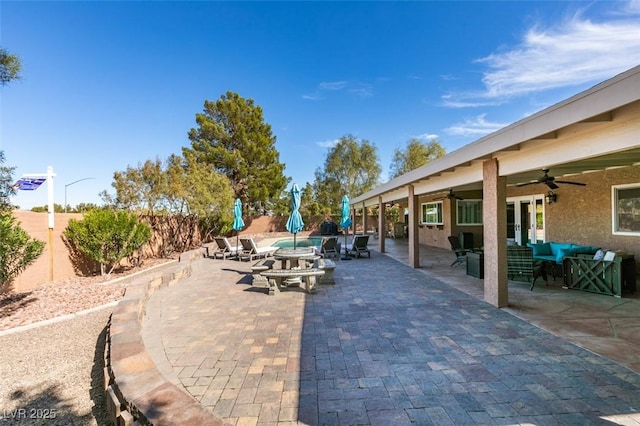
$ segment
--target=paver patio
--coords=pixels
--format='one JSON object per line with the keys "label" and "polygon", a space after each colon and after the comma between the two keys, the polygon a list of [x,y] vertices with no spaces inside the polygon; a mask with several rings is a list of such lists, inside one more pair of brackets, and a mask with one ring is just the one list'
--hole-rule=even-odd
{"label": "paver patio", "polygon": [[316,294],[308,295],[302,289],[285,291],[275,296],[268,296],[265,289],[256,289],[250,286],[250,263],[207,259],[195,262],[192,276],[175,286],[163,288],[150,298],[144,325],[144,337],[153,360],[168,379],[179,384],[198,401],[230,424],[383,425],[422,424],[593,424],[640,423],[640,375],[619,364],[584,349],[448,284],[460,271],[451,271],[451,276],[437,279],[428,271],[437,269],[425,259],[425,270],[417,270],[374,250],[371,258],[337,262],[336,285],[320,285]]}

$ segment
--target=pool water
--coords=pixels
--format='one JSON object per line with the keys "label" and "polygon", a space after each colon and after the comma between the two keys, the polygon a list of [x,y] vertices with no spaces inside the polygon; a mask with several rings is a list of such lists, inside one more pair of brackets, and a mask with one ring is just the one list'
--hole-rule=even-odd
{"label": "pool water", "polygon": [[[296,238],[296,247],[319,247],[322,242],[322,237],[303,237],[299,238]],[[284,238],[286,239],[281,239],[271,244],[273,246],[284,248],[293,248],[294,244],[294,238]]]}

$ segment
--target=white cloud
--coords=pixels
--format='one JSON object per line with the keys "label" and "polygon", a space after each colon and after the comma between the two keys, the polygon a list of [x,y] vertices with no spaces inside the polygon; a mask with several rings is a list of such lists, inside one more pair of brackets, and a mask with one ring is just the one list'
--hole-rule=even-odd
{"label": "white cloud", "polygon": [[469,93],[464,94],[465,100],[462,100],[460,94],[455,94],[451,93],[446,95],[442,96],[442,105],[446,107],[453,108],[462,108],[494,106],[498,106],[505,102],[504,101],[498,100],[490,100],[486,99],[478,100],[479,99],[472,100],[468,100],[465,98],[483,98],[485,94],[481,93],[477,93],[473,94]]}
{"label": "white cloud", "polygon": [[333,148],[339,141],[339,139],[332,139],[334,140],[329,140],[317,142],[316,143],[319,147],[327,149]]}
{"label": "white cloud", "polygon": [[439,136],[435,134],[423,134],[416,136],[417,139],[431,142],[429,141],[439,140]]}
{"label": "white cloud", "polygon": [[[640,15],[640,0],[629,0],[625,5],[620,11],[619,14],[625,16],[632,14]],[[615,14],[615,10],[613,13]]]}
{"label": "white cloud", "polygon": [[342,90],[347,84],[347,82],[343,81],[338,81],[336,82],[322,82],[319,84],[319,88],[323,90],[335,91],[336,90]]}
{"label": "white cloud", "polygon": [[[482,79],[484,90],[476,93],[453,93],[443,97],[444,105],[451,107],[485,106],[489,102],[498,102],[540,91],[572,86],[601,81],[640,64],[640,0],[625,2],[621,9],[614,12],[610,11],[608,21],[596,22],[585,18],[579,13],[551,27],[534,26],[527,31],[519,45],[508,50],[493,53],[476,61],[489,67]],[[613,1],[612,5],[622,5]]]}
{"label": "white cloud", "polygon": [[464,119],[462,123],[457,123],[443,130],[448,134],[456,136],[472,136],[477,137],[486,135],[507,126],[507,124],[503,123],[490,122],[485,119],[486,114],[481,114],[471,119]]}
{"label": "white cloud", "polygon": [[483,78],[483,82],[487,90],[486,95],[491,98],[517,96],[537,91],[582,84],[609,78],[640,63],[640,21],[633,23],[629,22],[604,24],[595,24],[589,21],[574,20],[558,31],[542,31],[534,29],[529,31],[523,44],[520,48],[501,54],[493,54],[478,61],[488,64],[492,71],[486,72]]}
{"label": "white cloud", "polygon": [[341,81],[334,82],[320,82],[315,93],[302,95],[302,98],[306,100],[321,100],[326,98],[322,93],[344,91],[360,97],[365,98],[373,96],[373,87],[371,84],[359,82]]}
{"label": "white cloud", "polygon": [[366,84],[362,83],[360,83],[350,88],[349,87],[348,91],[360,97],[369,97],[373,96],[373,89],[371,85]]}

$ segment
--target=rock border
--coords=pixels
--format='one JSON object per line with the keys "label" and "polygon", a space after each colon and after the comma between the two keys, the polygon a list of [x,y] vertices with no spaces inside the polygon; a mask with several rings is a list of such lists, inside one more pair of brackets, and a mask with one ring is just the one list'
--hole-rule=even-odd
{"label": "rock border", "polygon": [[193,262],[207,256],[207,248],[203,247],[180,254],[179,261],[170,263],[166,266],[152,270],[131,279],[127,286],[126,294],[118,303],[111,315],[107,326],[106,341],[104,353],[104,380],[107,414],[110,421],[119,426],[163,424],[190,424],[218,426],[224,425],[223,421],[215,416],[179,387],[167,380],[159,370],[147,352],[142,335],[142,327],[148,300],[155,291],[165,286],[175,285],[182,279],[191,275]]}

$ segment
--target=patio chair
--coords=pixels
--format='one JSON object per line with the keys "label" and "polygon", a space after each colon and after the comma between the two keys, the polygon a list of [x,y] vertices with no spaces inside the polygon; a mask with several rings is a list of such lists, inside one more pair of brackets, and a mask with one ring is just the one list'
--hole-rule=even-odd
{"label": "patio chair", "polygon": [[507,276],[509,280],[519,280],[531,283],[530,290],[532,291],[538,277],[542,276],[548,286],[548,280],[546,267],[547,261],[534,261],[532,248],[521,246],[507,246]]}
{"label": "patio chair", "polygon": [[345,254],[350,255],[355,257],[359,257],[366,253],[368,258],[370,258],[370,251],[367,246],[369,237],[369,235],[354,235],[352,243],[345,245]]}
{"label": "patio chair", "polygon": [[456,259],[450,266],[452,267],[466,262],[466,253],[473,251],[470,249],[464,249],[461,244],[459,238],[455,236],[449,236],[448,239],[450,243],[452,251],[456,254]]}
{"label": "patio chair", "polygon": [[338,237],[325,237],[322,241],[320,249],[320,254],[325,258],[332,258],[339,259],[339,252]]}
{"label": "patio chair", "polygon": [[242,248],[241,252],[239,254],[240,260],[245,260],[249,261],[253,260],[257,258],[265,258],[273,255],[273,253],[279,248],[274,246],[262,247],[258,247],[253,238],[240,238],[240,241]]}
{"label": "patio chair", "polygon": [[221,257],[224,261],[228,256],[229,258],[236,257],[241,249],[237,246],[232,246],[226,237],[215,237],[214,239],[218,247],[216,251],[213,252],[213,257],[217,259]]}

